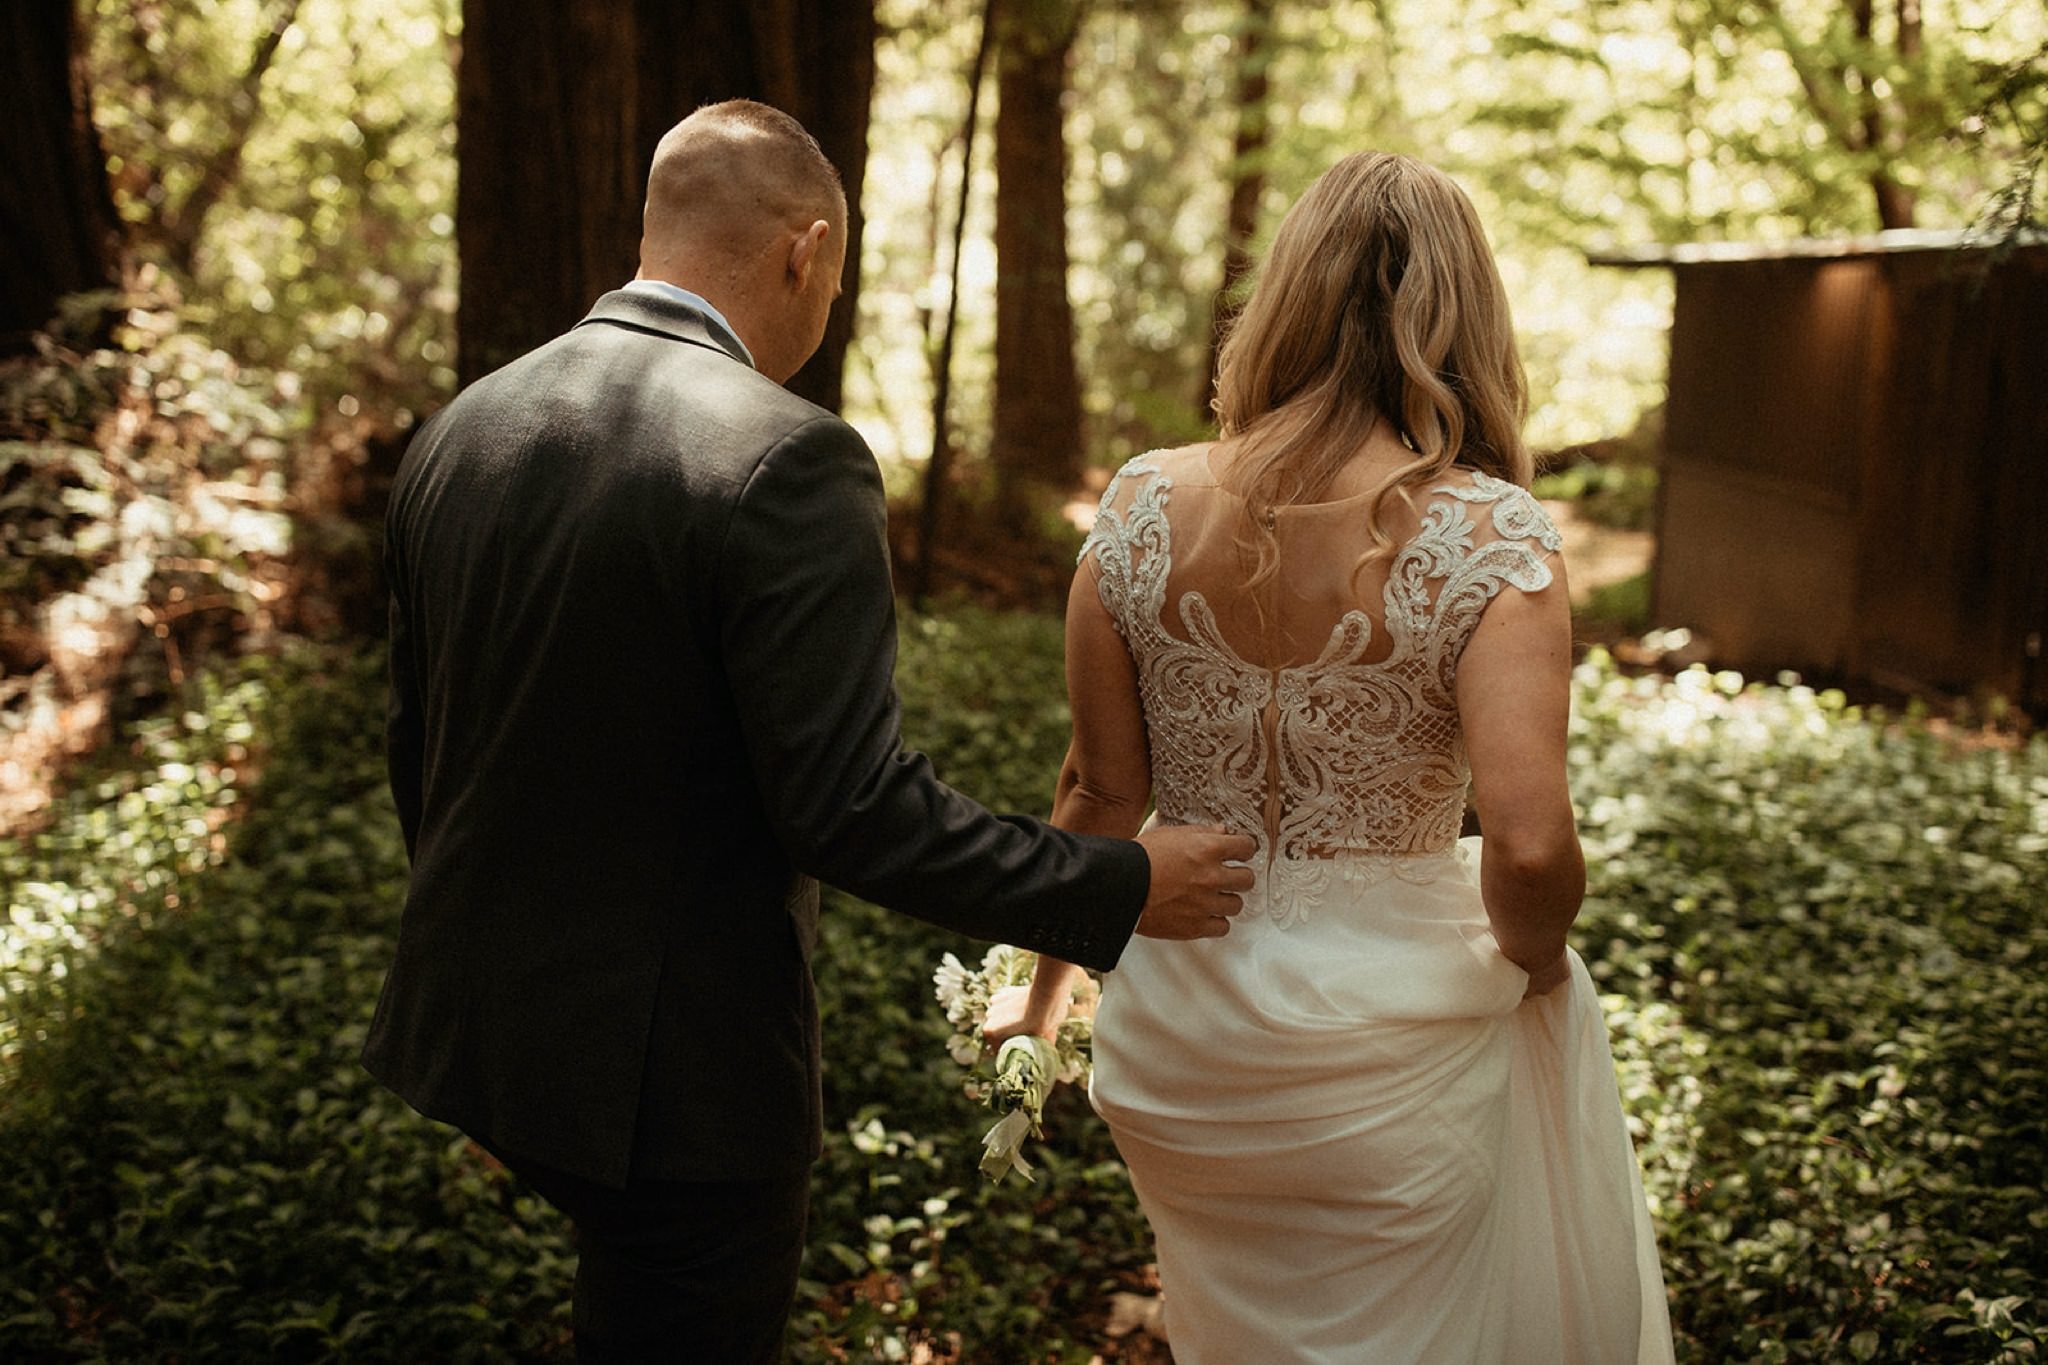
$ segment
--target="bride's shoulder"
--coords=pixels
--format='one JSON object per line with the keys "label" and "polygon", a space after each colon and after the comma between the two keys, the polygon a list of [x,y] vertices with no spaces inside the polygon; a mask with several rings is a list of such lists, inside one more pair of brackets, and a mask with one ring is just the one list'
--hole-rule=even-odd
{"label": "bride's shoulder", "polygon": [[1215,482],[1206,460],[1213,443],[1203,442],[1184,446],[1153,449],[1134,457],[1125,463],[1118,472],[1118,478],[1141,476],[1162,477],[1179,486],[1198,486]]}
{"label": "bride's shoulder", "polygon": [[1496,534],[1507,539],[1534,540],[1551,552],[1561,547],[1561,535],[1541,503],[1527,487],[1467,466],[1457,465],[1429,484],[1430,498],[1445,498],[1463,504],[1477,516],[1483,509]]}
{"label": "bride's shoulder", "polygon": [[1129,459],[1114,472],[1102,494],[1099,506],[1104,511],[1125,507],[1142,496],[1150,497],[1162,506],[1172,490],[1214,484],[1204,459],[1207,445],[1152,449]]}

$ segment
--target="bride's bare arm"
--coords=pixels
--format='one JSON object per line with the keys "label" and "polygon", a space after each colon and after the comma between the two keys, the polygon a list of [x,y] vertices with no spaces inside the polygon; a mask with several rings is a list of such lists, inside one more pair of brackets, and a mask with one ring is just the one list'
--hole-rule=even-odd
{"label": "bride's bare arm", "polygon": [[[1051,823],[1069,831],[1125,838],[1134,838],[1143,822],[1150,796],[1150,766],[1136,667],[1099,596],[1094,566],[1086,561],[1076,572],[1067,607],[1065,639],[1067,683],[1074,734],[1058,780]],[[1042,955],[1030,988],[1001,993],[992,1003],[984,1031],[992,1040],[1027,1031],[1051,1038],[1063,1020],[1080,967]]]}
{"label": "bride's bare arm", "polygon": [[1507,590],[1488,606],[1459,660],[1455,692],[1472,776],[1472,792],[1485,840],[1481,889],[1495,937],[1505,955],[1532,974],[1531,993],[1539,993],[1563,982],[1565,934],[1575,919],[1584,893],[1585,869],[1566,780],[1571,648],[1569,598],[1561,559],[1552,557],[1552,584],[1535,593]]}
{"label": "bride's bare arm", "polygon": [[1142,825],[1151,793],[1149,753],[1136,666],[1099,595],[1093,565],[1085,562],[1075,575],[1065,618],[1065,658],[1073,736],[1056,788],[1052,823],[1065,830],[1132,839]]}

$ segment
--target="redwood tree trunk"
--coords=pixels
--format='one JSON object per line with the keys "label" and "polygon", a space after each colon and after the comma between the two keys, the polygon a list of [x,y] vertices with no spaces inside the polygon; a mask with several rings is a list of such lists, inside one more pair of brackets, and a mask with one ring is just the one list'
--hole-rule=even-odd
{"label": "redwood tree trunk", "polygon": [[[1882,228],[1909,228],[1914,226],[1917,214],[1917,195],[1914,190],[1881,171],[1872,181]],[[1895,46],[1898,55],[1909,70],[1919,64],[1923,54],[1923,24],[1920,0],[1897,0]],[[1895,98],[1894,115],[1902,130],[1896,140],[1902,142],[1912,134],[1907,130],[1906,103]]]}
{"label": "redwood tree trunk", "polygon": [[572,327],[600,294],[629,280],[635,271],[647,166],[661,135],[698,105],[740,96],[782,107],[806,125],[841,172],[849,197],[848,275],[818,356],[789,382],[791,389],[836,408],[857,293],[860,232],[859,193],[866,160],[866,128],[873,75],[874,20],[871,0],[724,0],[686,5],[660,0],[611,5],[558,5],[549,0],[465,0],[464,50],[458,82],[460,183],[457,226],[463,273],[459,325],[464,383]]}
{"label": "redwood tree trunk", "polygon": [[645,177],[636,137],[637,82],[623,78],[638,57],[638,32],[631,9],[612,5],[559,5],[550,0],[465,0],[458,82],[458,188],[456,225],[462,276],[458,311],[459,375],[465,384],[572,327],[600,294],[632,278],[637,260],[639,204]]}
{"label": "redwood tree trunk", "polygon": [[[1877,159],[1877,167],[1870,174],[1870,183],[1881,230],[1914,227],[1918,195],[1895,178],[1885,165],[1903,139],[1900,112],[1894,101],[1879,96],[1871,89],[1873,74],[1865,71],[1859,83],[1863,108],[1859,147]],[[1921,22],[1918,0],[1897,0],[1898,26],[1895,40],[1900,57],[1910,63],[1918,57],[1921,45]],[[1867,45],[1874,40],[1874,0],[1854,0],[1850,9],[1857,37]]]}
{"label": "redwood tree trunk", "polygon": [[1269,86],[1270,46],[1276,0],[1247,0],[1237,43],[1236,86],[1236,124],[1230,173],[1231,195],[1228,208],[1222,277],[1213,305],[1211,331],[1198,404],[1200,419],[1210,422],[1222,339],[1241,302],[1236,293],[1253,266],[1250,247],[1258,225],[1258,208],[1265,189],[1265,160],[1269,137]]}
{"label": "redwood tree trunk", "polygon": [[839,172],[848,198],[849,221],[844,292],[832,312],[819,353],[787,383],[790,389],[834,411],[839,407],[845,354],[852,335],[858,295],[863,221],[860,199],[865,170],[876,31],[873,0],[731,0],[680,4],[668,0],[638,0],[642,45],[638,75],[642,96],[639,130],[642,174],[662,134],[696,107],[731,98],[752,98],[784,110],[808,128]]}
{"label": "redwood tree trunk", "polygon": [[1074,323],[1067,288],[1068,261],[1065,220],[1067,166],[1062,111],[1069,55],[1078,30],[1080,6],[1072,0],[1013,1],[1000,7],[996,144],[996,198],[997,308],[995,418],[992,451],[1000,503],[1013,518],[1029,506],[1031,488],[1068,491],[1078,483],[1082,465],[1081,404],[1074,355]]}
{"label": "redwood tree trunk", "polygon": [[92,123],[72,0],[12,0],[0,6],[0,74],[13,92],[8,116],[0,121],[0,262],[0,354],[24,350],[32,333],[50,322],[63,295],[108,287],[117,281],[120,235],[107,179],[104,154]]}

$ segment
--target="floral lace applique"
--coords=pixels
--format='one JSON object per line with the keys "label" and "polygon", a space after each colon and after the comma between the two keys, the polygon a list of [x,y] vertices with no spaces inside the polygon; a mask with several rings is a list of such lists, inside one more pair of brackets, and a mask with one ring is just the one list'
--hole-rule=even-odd
{"label": "floral lace applique", "polygon": [[[1167,629],[1166,584],[1173,560],[1168,509],[1174,480],[1145,456],[1127,463],[1107,488],[1082,556],[1095,555],[1101,598],[1136,659],[1150,745],[1155,803],[1162,819],[1251,831],[1262,843],[1253,865],[1260,877],[1246,912],[1262,908],[1283,925],[1299,918],[1337,881],[1368,884],[1393,876],[1436,876],[1419,859],[1452,851],[1461,825],[1469,779],[1454,692],[1457,659],[1489,602],[1505,587],[1539,591],[1553,579],[1544,557],[1562,546],[1556,528],[1527,490],[1481,473],[1426,489],[1421,528],[1394,556],[1383,596],[1387,657],[1366,662],[1375,641],[1375,620],[1363,609],[1343,615],[1314,663],[1273,669],[1246,663],[1224,639],[1210,603],[1200,591],[1183,591],[1173,608],[1180,632]],[[1473,512],[1484,514],[1491,532],[1482,540]]]}

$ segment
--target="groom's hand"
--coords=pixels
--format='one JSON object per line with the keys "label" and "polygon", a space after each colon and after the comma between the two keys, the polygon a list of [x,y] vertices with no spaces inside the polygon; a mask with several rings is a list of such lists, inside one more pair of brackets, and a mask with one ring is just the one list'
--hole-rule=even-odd
{"label": "groom's hand", "polygon": [[1137,836],[1147,853],[1151,868],[1149,894],[1135,930],[1139,934],[1160,939],[1190,939],[1222,936],[1228,932],[1230,919],[1243,908],[1240,893],[1254,886],[1253,872],[1240,864],[1255,854],[1257,846],[1252,837],[1229,834],[1213,826],[1159,826]]}

